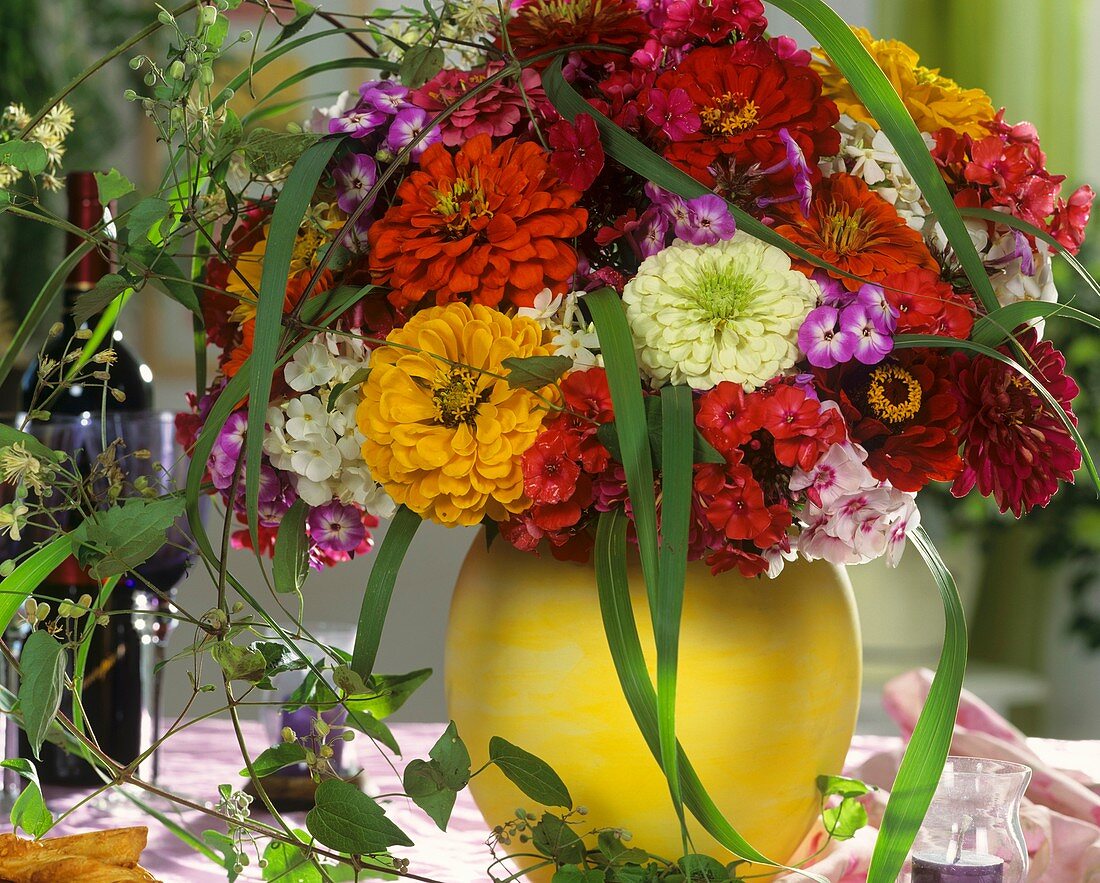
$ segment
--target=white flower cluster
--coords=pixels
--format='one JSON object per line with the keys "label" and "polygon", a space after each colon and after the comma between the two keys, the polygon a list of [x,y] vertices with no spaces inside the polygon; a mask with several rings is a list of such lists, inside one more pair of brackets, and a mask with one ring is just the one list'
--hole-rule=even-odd
{"label": "white flower cluster", "polygon": [[364,437],[357,427],[356,410],[359,400],[355,384],[336,390],[337,385],[346,384],[369,362],[369,350],[362,341],[338,335],[327,334],[319,336],[299,349],[283,369],[286,382],[299,396],[269,408],[264,448],[274,467],[291,475],[298,495],[310,506],[323,506],[335,498],[347,505],[357,505],[369,513],[382,518],[392,516],[395,507],[392,500],[372,477],[361,453]]}
{"label": "white flower cluster", "polygon": [[[839,155],[823,160],[820,166],[825,176],[845,172],[862,179],[869,187],[895,207],[901,217],[914,229],[927,234],[931,211],[921,192],[886,135],[869,124],[857,121],[846,115],[842,115],[836,127],[842,137]],[[926,132],[921,135],[930,151],[934,146],[934,139]]]}
{"label": "white flower cluster", "polygon": [[[948,245],[947,237],[921,192],[886,135],[872,126],[842,115],[837,127],[841,135],[841,149],[838,155],[822,161],[821,168],[824,175],[846,172],[861,179],[873,190],[893,205],[909,226],[921,233],[935,252],[943,253]],[[1058,301],[1058,294],[1054,284],[1050,248],[1039,240],[1031,250],[1018,232],[1002,225],[996,226],[993,237],[989,236],[987,223],[979,219],[967,219],[966,224],[970,237],[989,272],[994,290],[1002,306],[1022,300]],[[935,146],[934,138],[928,133],[921,134],[930,151]]]}
{"label": "white flower cluster", "polygon": [[536,296],[532,307],[518,309],[517,314],[535,321],[552,335],[551,342],[555,349],[555,354],[569,357],[573,362],[573,370],[585,370],[592,367],[603,366],[603,357],[599,353],[599,340],[593,323],[587,322],[579,305],[586,292],[578,291],[554,296],[549,289],[545,289]]}
{"label": "white flower cluster", "polygon": [[810,560],[823,558],[835,564],[860,564],[884,556],[889,566],[896,566],[902,555],[907,534],[920,524],[920,515],[913,494],[897,490],[888,483],[876,480],[865,466],[866,453],[859,445],[844,443],[833,445],[809,473],[796,468],[789,482],[793,491],[806,491],[809,501],[799,517],[804,526],[796,541],[799,554]]}
{"label": "white flower cluster", "polygon": [[[27,139],[41,144],[45,150],[47,166],[41,177],[42,186],[48,190],[60,190],[63,182],[58,176],[65,151],[64,141],[73,129],[74,114],[70,106],[63,102],[59,102],[49,110],[43,118],[27,135]],[[7,106],[0,115],[0,142],[16,138],[31,121],[31,116],[22,104],[15,103]],[[0,188],[5,188],[16,182],[23,174],[20,170],[11,165],[0,164]]]}

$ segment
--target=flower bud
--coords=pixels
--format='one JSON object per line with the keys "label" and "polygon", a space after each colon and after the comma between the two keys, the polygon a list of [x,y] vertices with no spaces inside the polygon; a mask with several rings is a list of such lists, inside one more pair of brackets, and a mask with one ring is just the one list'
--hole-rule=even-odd
{"label": "flower bud", "polygon": [[152,72],[148,72],[143,79],[144,85],[151,87],[156,84],[156,75]]}
{"label": "flower bud", "polygon": [[91,609],[93,599],[89,593],[83,593],[78,599],[77,603],[85,612]]}
{"label": "flower bud", "polygon": [[183,61],[177,58],[170,66],[168,70],[168,74],[172,79],[181,80],[185,75],[186,71],[186,67]]}
{"label": "flower bud", "polygon": [[201,83],[205,86],[209,86],[213,84],[214,80],[214,76],[212,68],[210,65],[202,65],[199,70]]}
{"label": "flower bud", "polygon": [[175,19],[171,13],[162,9],[158,14],[157,18],[160,23],[166,25],[170,25],[174,23]]}
{"label": "flower bud", "polygon": [[145,56],[137,56],[132,58],[129,62],[129,67],[133,70],[137,70],[141,68],[145,62]]}
{"label": "flower bud", "polygon": [[214,6],[210,5],[208,6],[203,6],[201,10],[202,22],[204,26],[209,27],[213,26],[216,23],[218,15],[218,9]]}
{"label": "flower bud", "polygon": [[86,327],[84,327],[79,329],[75,332],[74,337],[79,340],[86,340],[91,338],[93,331]]}
{"label": "flower bud", "polygon": [[39,621],[41,621],[49,617],[52,610],[51,605],[46,602],[37,602],[36,616]]}
{"label": "flower bud", "polygon": [[49,328],[49,337],[53,338],[61,334],[64,329],[64,324],[61,322],[56,322]]}
{"label": "flower bud", "polygon": [[288,726],[284,726],[281,731],[281,737],[283,742],[292,743],[296,741],[296,735],[292,728]]}
{"label": "flower bud", "polygon": [[239,41],[243,43],[251,42],[254,37],[253,31],[245,29],[247,30],[242,31],[239,37]]}
{"label": "flower bud", "polygon": [[126,89],[123,94],[124,99],[131,102],[137,100],[138,96],[135,90],[131,89]]}
{"label": "flower bud", "polygon": [[126,400],[126,396],[124,392],[120,389],[112,388],[110,391],[115,400],[121,403]]}
{"label": "flower bud", "polygon": [[58,616],[62,618],[67,618],[71,615],[72,609],[72,605],[67,601],[61,601],[58,606]]}
{"label": "flower bud", "polygon": [[11,574],[15,569],[15,562],[11,559],[7,559],[0,563],[0,578],[5,578]]}

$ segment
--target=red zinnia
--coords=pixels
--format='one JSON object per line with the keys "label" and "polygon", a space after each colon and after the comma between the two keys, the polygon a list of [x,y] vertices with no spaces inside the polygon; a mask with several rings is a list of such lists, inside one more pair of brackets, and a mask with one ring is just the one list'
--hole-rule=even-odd
{"label": "red zinnia", "polygon": [[392,288],[389,298],[396,307],[403,308],[431,297],[438,305],[458,300],[496,307],[503,301],[527,307],[544,287],[561,294],[577,267],[577,255],[568,242],[586,229],[587,211],[575,206],[581,194],[558,179],[549,166],[547,156],[536,143],[508,140],[495,149],[488,135],[479,135],[462,145],[454,155],[438,142],[425,150],[419,168],[405,177],[389,210],[369,229],[370,265],[378,280]]}
{"label": "red zinnia", "polygon": [[[1033,386],[1012,368],[994,359],[957,354],[951,361],[955,380],[954,390],[962,422],[958,431],[963,443],[964,469],[951,490],[960,498],[976,486],[983,496],[993,496],[1002,512],[1011,510],[1018,518],[1037,506],[1045,506],[1058,489],[1059,481],[1072,482],[1074,473],[1081,463],[1081,454],[1062,420],[1039,395]],[[1033,329],[1016,338],[1028,355],[1026,365],[1058,402],[1074,425],[1077,421],[1070,404],[1079,391],[1076,383],[1064,374],[1065,360],[1049,341],[1039,342]],[[1012,356],[1007,346],[1001,350]]]}
{"label": "red zinnia", "polygon": [[[523,56],[545,51],[550,48],[575,44],[598,44],[619,46],[634,49],[643,43],[649,31],[648,27],[634,0],[528,0],[513,11],[513,17],[507,20],[507,31],[513,51]],[[591,57],[598,61],[622,61],[622,56],[617,53],[593,52]]]}
{"label": "red zinnia", "polygon": [[[777,205],[772,208],[781,219],[775,230],[831,265],[859,278],[852,279],[830,270],[829,275],[837,279],[849,290],[855,291],[865,282],[881,283],[888,275],[916,267],[938,272],[939,266],[929,251],[920,233],[908,226],[890,203],[869,188],[863,180],[847,174],[837,174],[821,181],[815,189],[809,217],[803,217],[798,202]],[[809,276],[817,268],[795,260],[794,264]]]}
{"label": "red zinnia", "polygon": [[938,273],[924,268],[915,268],[904,272],[891,274],[882,281],[887,301],[898,310],[897,333],[927,334],[962,339],[969,338],[974,322],[976,308],[970,293],[956,291],[950,284],[943,281]]}
{"label": "red zinnia", "polygon": [[960,421],[957,402],[952,390],[950,360],[932,351],[904,350],[873,367],[849,363],[827,372],[817,372],[819,387],[823,394],[839,403],[852,440],[867,450],[866,467],[876,479],[889,481],[897,490],[917,492],[931,480],[950,481],[958,477],[963,465],[958,453],[959,444],[954,432]]}
{"label": "red zinnia", "polygon": [[[811,69],[780,58],[764,41],[742,41],[734,45],[702,47],[691,52],[681,64],[658,77],[655,87],[667,97],[676,89],[684,90],[701,122],[701,127],[666,146],[664,156],[709,187],[716,181],[710,168],[719,158],[733,159],[738,166],[766,169],[785,163],[787,149],[779,134],[782,128],[798,143],[815,178],[819,176],[817,157],[834,155],[839,149],[839,134],[834,126],[839,117],[835,103],[821,95],[821,78]],[[791,171],[786,169],[776,175],[778,181],[791,181]]]}

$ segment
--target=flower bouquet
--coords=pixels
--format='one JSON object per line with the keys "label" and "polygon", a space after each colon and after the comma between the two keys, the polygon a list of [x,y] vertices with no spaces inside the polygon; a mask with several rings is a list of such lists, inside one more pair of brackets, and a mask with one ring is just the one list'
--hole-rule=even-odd
{"label": "flower bouquet", "polygon": [[[943,597],[948,626],[941,664],[882,824],[869,880],[896,880],[946,758],[965,660],[965,628],[952,580],[920,526],[918,493],[931,482],[949,482],[956,497],[978,492],[1018,517],[1044,504],[1083,465],[1100,485],[1070,407],[1077,390],[1043,324],[1047,317],[1099,321],[1058,301],[1051,264],[1079,250],[1094,194],[1087,186],[1066,194],[1029,123],[1011,124],[988,96],[923,67],[909,46],[848,28],[821,0],[774,0],[809,29],[820,49],[770,34],[760,0],[524,0],[505,7],[475,2],[369,15],[362,29],[296,0],[278,41],[224,88],[213,86],[213,64],[227,48],[232,1],[220,0],[157,19],[175,38],[166,64],[136,55],[149,91],[131,91],[173,152],[164,188],[120,215],[125,240],[92,230],[88,245],[118,252],[122,279],[85,296],[104,306],[126,289],[156,286],[192,313],[198,349],[197,391],[176,425],[192,462],[183,498],[200,553],[221,586],[219,606],[200,618],[195,654],[211,653],[224,674],[229,708],[273,670],[273,655],[241,641],[247,634],[284,647],[277,664],[308,669],[313,687],[347,706],[351,729],[385,742],[384,724],[370,713],[389,683],[373,667],[396,572],[420,522],[484,527],[490,541],[559,562],[594,562],[601,606],[631,612],[626,563],[637,557],[653,617],[657,681],[650,678],[633,618],[606,633],[631,712],[667,781],[669,816],[684,831],[684,859],[659,863],[604,830],[601,850],[546,845],[551,828],[577,844],[576,816],[520,817],[495,833],[497,846],[526,829],[560,880],[736,878],[754,868],[785,869],[791,856],[762,854],[723,817],[676,740],[677,647],[688,561],[741,578],[777,578],[796,558],[839,565],[898,560],[909,540],[927,560]],[[314,660],[300,615],[291,628],[228,569],[228,544],[269,557],[272,588],[308,600],[307,573],[367,554],[378,519],[391,519],[367,580],[353,653]],[[351,39],[370,78],[289,132],[262,129],[263,105],[235,113],[234,93],[281,54],[325,37]],[[408,870],[386,850],[408,842],[400,830],[369,829],[378,804],[365,805],[315,752],[308,763],[321,784],[306,841],[266,830],[313,862]],[[470,774],[470,757],[452,725],[429,759],[406,771],[406,792],[442,826]],[[489,757],[535,804],[569,806],[564,786],[539,758],[495,739]],[[3,182],[44,171],[31,138],[42,114],[0,148]],[[35,587],[35,550],[4,581],[15,604]],[[198,514],[200,497],[214,495],[224,515],[220,550]],[[690,850],[689,818],[724,849],[725,864]],[[6,209],[50,222],[34,196],[6,186]],[[339,836],[321,820],[344,799],[358,807]],[[229,873],[258,829],[237,817]],[[824,784],[852,813],[857,785]],[[332,66],[305,69],[263,99]],[[217,371],[206,378],[206,349],[216,353]],[[26,465],[2,475],[22,487]],[[614,876],[629,865],[651,876]],[[5,509],[6,525],[29,516]]]}

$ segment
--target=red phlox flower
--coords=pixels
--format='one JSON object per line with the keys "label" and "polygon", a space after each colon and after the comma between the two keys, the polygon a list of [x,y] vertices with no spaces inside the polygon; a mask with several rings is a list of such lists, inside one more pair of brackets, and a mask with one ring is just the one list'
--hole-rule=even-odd
{"label": "red phlox flower", "polygon": [[592,116],[588,114],[578,114],[572,123],[562,119],[553,124],[548,131],[548,141],[553,150],[550,157],[550,165],[565,183],[578,190],[588,190],[604,167],[605,156],[597,127]]}
{"label": "red phlox flower", "polygon": [[823,409],[820,402],[810,396],[805,389],[791,384],[782,383],[763,390],[755,396],[756,415],[763,428],[772,435],[775,459],[783,466],[790,467],[798,466],[807,472],[832,445],[845,441],[846,429],[840,411],[833,408]]}
{"label": "red phlox flower", "polygon": [[971,293],[958,291],[940,278],[939,273],[923,268],[914,268],[904,272],[889,274],[883,282],[884,293],[888,302],[899,311],[896,333],[928,334],[963,339],[969,338],[975,319],[976,307]]}

